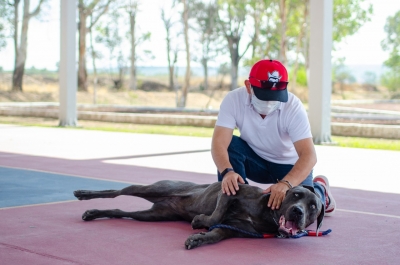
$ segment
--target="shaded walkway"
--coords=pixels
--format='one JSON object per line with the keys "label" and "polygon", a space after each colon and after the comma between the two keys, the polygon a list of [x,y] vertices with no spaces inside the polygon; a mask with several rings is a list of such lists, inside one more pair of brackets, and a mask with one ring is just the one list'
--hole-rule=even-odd
{"label": "shaded walkway", "polygon": [[212,183],[215,179],[215,170],[209,151],[210,139],[203,138],[132,134],[49,128],[21,127],[0,125],[0,220],[0,249],[1,263],[8,264],[276,264],[397,264],[400,260],[396,253],[400,240],[400,192],[397,188],[400,156],[400,152],[376,151],[317,146],[319,162],[314,173],[329,175],[338,208],[336,216],[324,219],[323,229],[331,228],[333,232],[328,236],[319,238],[307,237],[299,239],[231,239],[212,245],[189,251],[184,249],[184,240],[194,232],[187,222],[166,222],[150,223],[121,219],[107,219],[85,222],[80,219],[85,210],[95,208],[104,209],[141,210],[150,207],[150,203],[140,198],[124,197],[86,201],[75,201],[72,195],[74,189],[114,189],[136,183],[148,184],[163,179],[185,180],[200,183]]}

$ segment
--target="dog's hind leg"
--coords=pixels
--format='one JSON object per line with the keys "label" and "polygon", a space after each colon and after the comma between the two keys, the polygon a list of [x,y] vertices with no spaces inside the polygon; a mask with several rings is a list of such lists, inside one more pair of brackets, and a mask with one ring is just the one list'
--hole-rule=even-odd
{"label": "dog's hind leg", "polygon": [[226,194],[220,193],[217,200],[217,204],[216,207],[211,215],[199,214],[201,215],[196,215],[193,219],[191,224],[193,229],[209,228],[210,227],[221,222],[223,218],[231,204],[238,200],[235,197],[231,196],[227,196]]}
{"label": "dog's hind leg", "polygon": [[136,196],[140,195],[140,191],[142,190],[146,190],[147,186],[141,185],[132,185],[127,187],[120,190],[104,190],[100,191],[88,190],[78,190],[74,191],[74,196],[78,198],[80,200],[87,200],[99,198],[114,198],[121,195],[125,195]]}
{"label": "dog's hind leg", "polygon": [[162,180],[164,181],[159,181],[150,185],[132,185],[127,187],[120,190],[106,190],[100,191],[84,190],[80,190],[74,191],[74,195],[80,200],[88,200],[98,198],[114,198],[121,195],[135,196],[143,198],[150,201],[154,203],[159,201],[164,200],[164,197],[173,196],[183,196],[190,195],[191,191],[194,187],[203,188],[205,189],[208,185],[198,185],[188,182],[178,181]]}
{"label": "dog's hind leg", "polygon": [[230,230],[224,229],[216,228],[209,232],[203,232],[189,236],[187,240],[185,242],[185,246],[187,250],[192,249],[198,247],[202,245],[216,243],[227,238],[230,238],[234,236],[234,232]]}
{"label": "dog's hind leg", "polygon": [[180,216],[168,209],[164,207],[156,205],[152,205],[154,206],[150,209],[141,211],[129,212],[123,211],[118,209],[106,210],[96,210],[98,209],[87,210],[82,216],[83,221],[88,221],[100,218],[131,218],[140,221],[172,221],[183,220]]}

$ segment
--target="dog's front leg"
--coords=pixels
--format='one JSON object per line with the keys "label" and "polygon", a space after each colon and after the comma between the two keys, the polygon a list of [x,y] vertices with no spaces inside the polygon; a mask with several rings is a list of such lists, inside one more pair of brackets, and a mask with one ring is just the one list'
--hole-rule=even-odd
{"label": "dog's front leg", "polygon": [[227,196],[227,195],[220,192],[217,199],[217,204],[215,209],[211,215],[210,216],[204,215],[206,214],[201,214],[194,217],[191,224],[193,229],[197,229],[208,228],[212,226],[221,222],[224,215],[226,211],[231,203],[235,198],[236,197],[231,196]]}
{"label": "dog's front leg", "polygon": [[192,249],[198,247],[202,245],[215,243],[220,241],[224,239],[233,237],[233,231],[225,229],[216,228],[209,232],[203,232],[189,236],[185,243],[186,250],[187,249]]}

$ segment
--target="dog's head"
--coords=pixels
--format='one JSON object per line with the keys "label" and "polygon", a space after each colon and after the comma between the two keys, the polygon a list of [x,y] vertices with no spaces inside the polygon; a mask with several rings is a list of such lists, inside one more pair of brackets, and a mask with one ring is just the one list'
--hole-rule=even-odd
{"label": "dog's head", "polygon": [[325,208],[321,201],[318,194],[314,191],[313,187],[307,186],[296,186],[288,191],[279,210],[279,214],[280,218],[279,223],[279,232],[284,236],[294,235],[303,230],[317,220],[317,231],[320,227],[324,216]]}

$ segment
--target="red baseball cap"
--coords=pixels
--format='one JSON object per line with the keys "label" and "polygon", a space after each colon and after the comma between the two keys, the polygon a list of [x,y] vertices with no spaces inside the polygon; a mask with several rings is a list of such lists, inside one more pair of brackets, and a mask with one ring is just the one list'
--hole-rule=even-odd
{"label": "red baseball cap", "polygon": [[280,62],[276,60],[265,59],[257,62],[253,65],[250,71],[249,77],[249,81],[257,98],[264,101],[274,101],[287,102],[288,100],[287,83],[288,85],[288,74],[286,69],[284,65]]}

